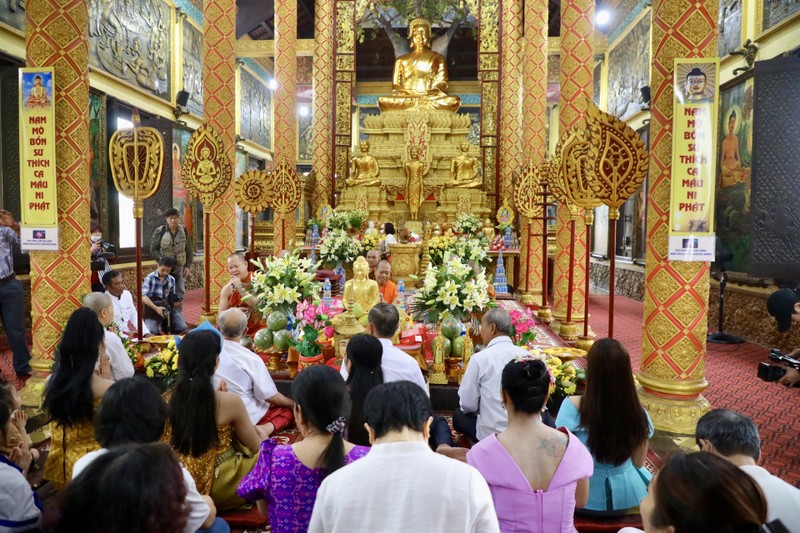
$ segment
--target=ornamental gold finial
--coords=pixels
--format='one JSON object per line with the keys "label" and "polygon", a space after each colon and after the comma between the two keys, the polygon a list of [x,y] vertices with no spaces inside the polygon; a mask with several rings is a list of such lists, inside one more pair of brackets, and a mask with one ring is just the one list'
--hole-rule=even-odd
{"label": "ornamental gold finial", "polygon": [[592,162],[590,170],[594,179],[590,180],[591,186],[596,195],[609,209],[609,219],[616,221],[619,217],[619,209],[629,197],[633,195],[645,179],[648,169],[649,156],[644,143],[635,131],[624,122],[613,116],[600,110],[590,101],[588,107],[586,116],[590,146],[588,159]]}
{"label": "ornamental gold finial", "polygon": [[110,159],[112,175],[116,189],[123,195],[133,200],[133,218],[143,218],[143,201],[155,193],[160,183],[163,165],[163,140],[159,131],[150,127],[139,127],[138,111],[134,108],[134,128],[118,130],[112,135],[110,142]]}
{"label": "ornamental gold finial", "polygon": [[205,123],[191,135],[187,149],[187,155],[182,166],[182,174],[185,187],[191,196],[200,200],[205,209],[210,209],[216,199],[222,196],[230,184],[232,172],[231,166],[224,147],[224,142],[218,132],[209,124]]}

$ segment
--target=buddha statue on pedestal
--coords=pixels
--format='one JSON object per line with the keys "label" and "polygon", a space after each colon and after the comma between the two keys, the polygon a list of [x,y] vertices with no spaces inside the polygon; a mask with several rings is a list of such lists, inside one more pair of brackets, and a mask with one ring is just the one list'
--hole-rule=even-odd
{"label": "buddha statue on pedestal", "polygon": [[410,160],[404,163],[404,170],[406,178],[405,196],[405,200],[409,208],[410,218],[413,222],[419,219],[419,210],[424,200],[424,193],[423,178],[426,171],[425,163],[419,160],[419,150],[417,146],[412,146],[409,150]]}
{"label": "buddha statue on pedestal", "polygon": [[446,62],[443,56],[431,50],[431,25],[426,19],[418,18],[409,22],[409,38],[413,51],[400,57],[395,61],[393,77],[392,95],[378,98],[378,106],[381,111],[400,110],[442,110],[456,112],[460,105],[460,98],[447,95],[448,81]]}
{"label": "buddha statue on pedestal", "polygon": [[380,302],[380,295],[378,283],[374,280],[368,279],[369,269],[369,265],[364,257],[362,256],[356,259],[353,266],[354,279],[348,280],[345,284],[343,299],[343,304],[346,310],[351,310],[354,304],[359,304],[364,313],[368,313],[376,304]]}
{"label": "buddha statue on pedestal", "polygon": [[451,181],[447,186],[457,188],[477,188],[482,186],[483,182],[482,178],[479,174],[479,161],[474,157],[469,154],[469,143],[465,141],[460,144],[461,154],[452,159],[451,164]]}
{"label": "buddha statue on pedestal", "polygon": [[380,169],[377,161],[374,156],[369,155],[370,144],[367,140],[360,142],[360,151],[362,155],[353,157],[351,161],[350,172],[350,176],[346,181],[347,186],[371,186],[380,185]]}

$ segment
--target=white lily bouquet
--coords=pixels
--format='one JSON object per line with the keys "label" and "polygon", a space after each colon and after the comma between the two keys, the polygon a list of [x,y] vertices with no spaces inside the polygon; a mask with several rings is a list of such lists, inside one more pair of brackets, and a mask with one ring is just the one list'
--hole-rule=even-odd
{"label": "white lily bouquet", "polygon": [[252,284],[251,292],[259,300],[258,309],[264,317],[272,311],[281,311],[288,316],[292,316],[296,313],[298,302],[308,300],[318,304],[322,284],[315,280],[315,274],[319,264],[312,264],[309,259],[300,257],[295,253],[282,258],[273,257],[252,261],[258,268],[251,276]]}
{"label": "white lily bouquet", "polygon": [[445,316],[452,316],[458,320],[464,321],[472,314],[493,306],[488,294],[489,284],[483,268],[474,268],[467,264],[457,257],[451,255],[447,261],[440,266],[429,265],[422,288],[417,291],[414,301],[411,306],[416,319],[421,321],[425,319],[429,322],[435,322]]}

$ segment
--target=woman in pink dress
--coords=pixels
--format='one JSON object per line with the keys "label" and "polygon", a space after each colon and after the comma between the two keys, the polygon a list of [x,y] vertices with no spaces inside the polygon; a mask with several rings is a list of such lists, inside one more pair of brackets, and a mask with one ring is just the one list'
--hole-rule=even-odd
{"label": "woman in pink dress", "polygon": [[474,446],[467,455],[468,463],[478,469],[489,484],[502,533],[515,533],[574,533],[573,515],[575,508],[584,506],[588,498],[589,480],[593,473],[593,460],[587,448],[566,428],[553,429],[542,423],[541,414],[554,385],[554,381],[544,362],[529,356],[524,356],[508,363],[503,370],[501,381],[503,404],[508,414],[508,427],[503,433],[491,435]]}

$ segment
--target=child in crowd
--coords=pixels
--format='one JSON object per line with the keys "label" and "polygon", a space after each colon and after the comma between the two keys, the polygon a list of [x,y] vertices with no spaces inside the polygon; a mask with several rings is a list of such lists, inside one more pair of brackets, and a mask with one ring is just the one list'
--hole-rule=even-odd
{"label": "child in crowd", "polygon": [[26,412],[22,408],[22,399],[14,385],[0,376],[0,387],[5,388],[8,392],[11,398],[11,423],[8,429],[5,442],[0,442],[0,452],[7,455],[11,453],[13,449],[23,442],[29,447],[34,464],[39,459],[40,455],[38,450],[30,447],[32,443],[31,439],[26,430],[27,416]]}

